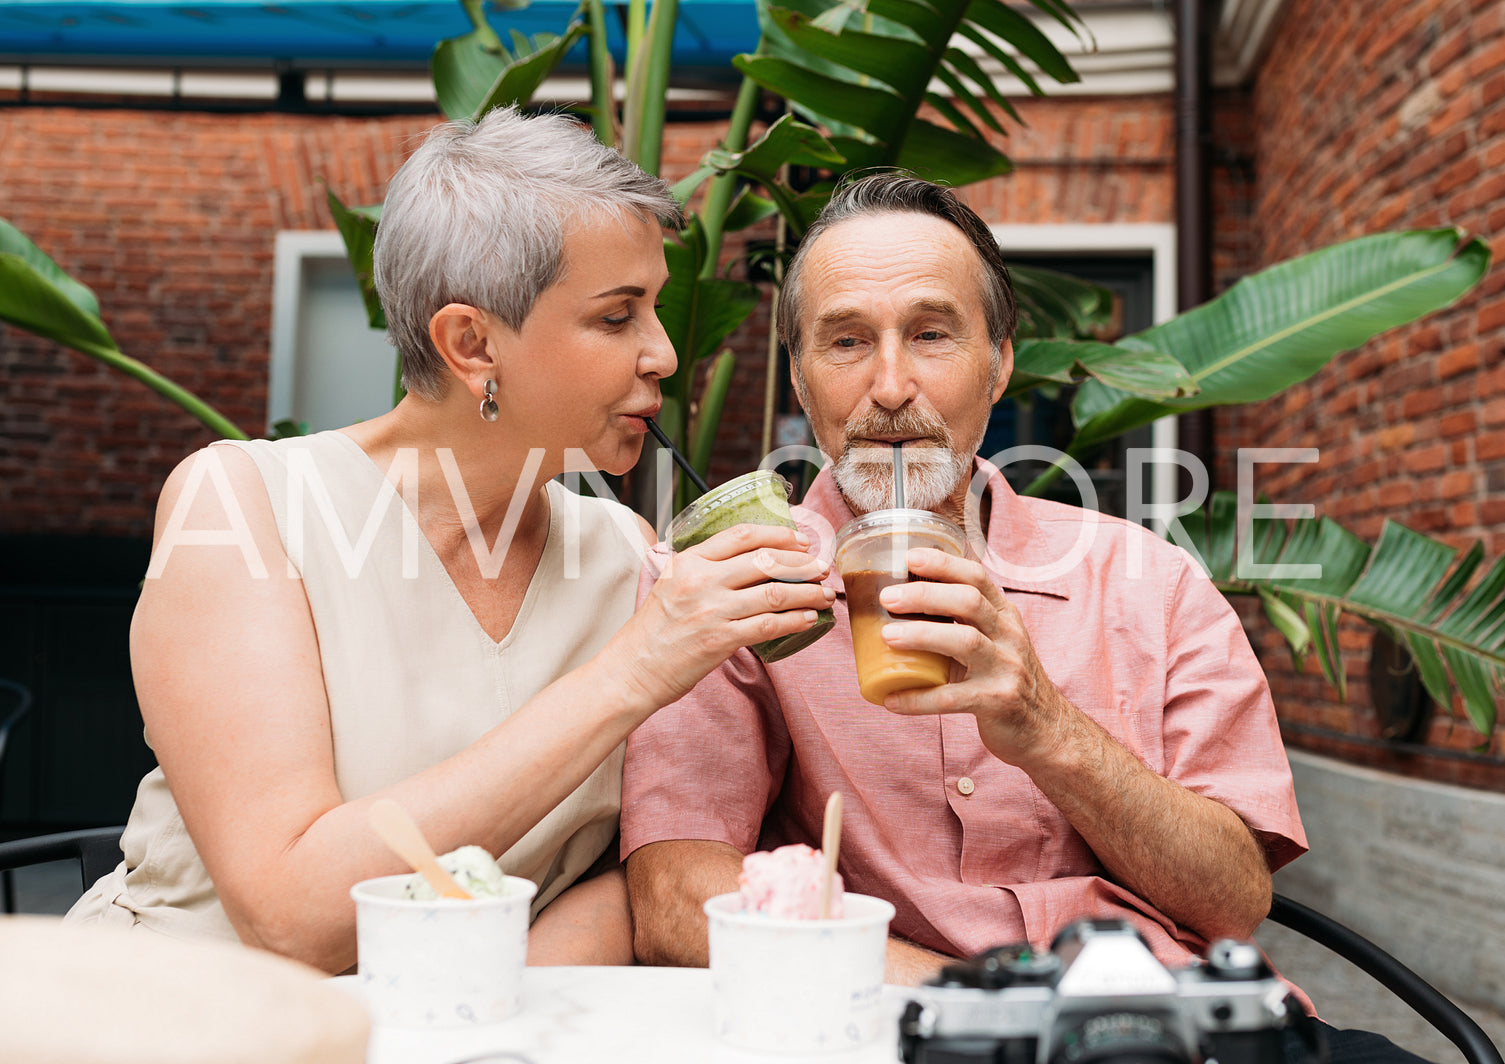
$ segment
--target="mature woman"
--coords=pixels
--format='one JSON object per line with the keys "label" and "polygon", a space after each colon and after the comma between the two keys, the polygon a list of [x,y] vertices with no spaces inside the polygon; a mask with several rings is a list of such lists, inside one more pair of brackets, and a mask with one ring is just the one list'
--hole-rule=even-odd
{"label": "mature woman", "polygon": [[125,859],[69,915],[181,935],[233,937],[340,972],[356,961],[352,883],[405,869],[368,828],[369,803],[386,796],[408,809],[438,851],[476,843],[539,885],[529,954],[534,963],[626,963],[632,956],[624,887],[610,845],[616,831],[622,742],[632,729],[743,645],[806,629],[832,596],[816,583],[769,582],[770,565],[801,581],[822,573],[792,531],[741,526],[677,556],[640,608],[633,610],[648,527],[619,504],[570,494],[554,478],[573,469],[623,473],[633,466],[675,356],[653,309],[667,277],[660,229],[679,214],[666,188],[563,116],[525,117],[510,110],[439,127],[392,179],[378,234],[375,275],[394,341],[403,354],[407,397],[382,417],[300,440],[214,445],[184,460],[160,496],[153,559],[131,630],[133,670],[144,721],[161,767],[144,779],[122,843]]}

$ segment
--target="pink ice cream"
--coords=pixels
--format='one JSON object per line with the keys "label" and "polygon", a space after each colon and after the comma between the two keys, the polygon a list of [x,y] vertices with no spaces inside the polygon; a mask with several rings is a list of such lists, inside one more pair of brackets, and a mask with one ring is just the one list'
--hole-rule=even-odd
{"label": "pink ice cream", "polygon": [[[755,852],[744,857],[739,883],[744,912],[762,912],[770,917],[788,919],[820,919],[824,858],[821,852],[803,844],[791,844],[766,852]],[[843,915],[843,883],[839,873],[833,876],[830,916],[837,919]]]}

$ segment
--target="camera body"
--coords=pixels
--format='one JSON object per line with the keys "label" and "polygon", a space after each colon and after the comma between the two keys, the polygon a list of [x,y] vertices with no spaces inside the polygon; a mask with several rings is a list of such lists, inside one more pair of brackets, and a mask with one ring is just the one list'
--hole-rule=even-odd
{"label": "camera body", "polygon": [[1201,960],[1174,972],[1159,964],[1138,932],[1122,919],[1092,919],[1073,922],[1058,935],[1048,953],[1036,953],[1026,944],[999,947],[945,968],[931,983],[916,989],[900,1021],[900,1052],[905,1064],[1205,1064],[1281,1064],[1284,1058],[1282,1029],[1294,1018],[1287,988],[1271,971],[1253,942],[1218,940]]}

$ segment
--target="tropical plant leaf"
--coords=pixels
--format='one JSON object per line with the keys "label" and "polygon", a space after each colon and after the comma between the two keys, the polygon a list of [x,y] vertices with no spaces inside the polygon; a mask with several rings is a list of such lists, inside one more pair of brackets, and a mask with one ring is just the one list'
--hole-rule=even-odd
{"label": "tropical plant leaf", "polygon": [[449,119],[476,118],[498,106],[529,103],[534,92],[584,32],[584,23],[574,20],[561,36],[543,32],[530,39],[515,31],[511,34],[514,48],[510,50],[487,22],[480,3],[464,3],[474,27],[470,33],[438,42],[430,58],[430,71],[440,108]]}
{"label": "tropical plant leaf", "polygon": [[98,317],[101,311],[96,295],[89,288],[73,278],[19,230],[4,218],[0,218],[0,253],[19,257],[43,280],[49,283],[60,296],[77,307],[86,314]]}
{"label": "tropical plant leaf", "polygon": [[1009,173],[1013,166],[1006,157],[985,141],[943,128],[923,119],[915,119],[910,125],[896,164],[936,183],[964,185]]}
{"label": "tropical plant leaf", "polygon": [[1095,336],[1111,323],[1114,300],[1112,291],[1102,286],[1056,271],[1038,267],[1010,266],[1009,271],[1015,292],[1019,315],[1018,336],[1030,338],[1088,339]]}
{"label": "tropical plant leaf", "polygon": [[882,128],[891,125],[894,113],[906,107],[902,97],[885,86],[866,86],[840,80],[774,56],[737,56],[733,64],[760,85],[788,99],[790,103],[813,120],[829,126],[834,122],[864,129]]}
{"label": "tropical plant leaf", "polygon": [[326,187],[326,197],[329,208],[346,249],[346,255],[353,269],[371,329],[386,329],[384,311],[374,285],[373,253],[375,236],[381,213],[381,206],[351,208],[346,206],[333,190]]}
{"label": "tropical plant leaf", "polygon": [[1379,234],[1341,243],[1282,263],[1244,279],[1217,298],[1166,323],[1118,342],[1131,350],[1161,350],[1180,360],[1201,386],[1199,394],[1159,404],[1125,395],[1092,382],[1079,389],[1072,408],[1078,432],[1069,450],[1073,454],[1165,415],[1212,406],[1259,401],[1312,376],[1339,353],[1355,348],[1377,334],[1447,306],[1472,288],[1482,277],[1490,262],[1489,246],[1454,229]]}
{"label": "tropical plant leaf", "polygon": [[[956,77],[964,76],[1002,110],[1009,112],[1010,103],[998,90],[993,81],[973,58],[961,49],[952,47],[947,50],[944,64],[938,70],[938,75],[953,71]],[[1007,132],[991,110],[982,104],[975,94],[959,83],[953,90],[967,105],[982,123],[1000,134]]]}
{"label": "tropical plant leaf", "polygon": [[548,78],[585,31],[585,23],[577,21],[567,27],[563,34],[541,33],[530,39],[514,33],[515,45],[511,59],[499,73],[483,97],[470,112],[470,117],[477,119],[495,108],[529,103],[541,84]]}
{"label": "tropical plant leaf", "polygon": [[771,200],[758,195],[749,188],[744,188],[733,202],[723,222],[723,229],[728,232],[741,230],[757,224],[778,213],[778,205]]}
{"label": "tropical plant leaf", "polygon": [[1505,686],[1505,559],[1499,559],[1482,579],[1473,580],[1483,556],[1480,543],[1461,554],[1454,548],[1394,522],[1387,522],[1373,547],[1327,518],[1302,518],[1288,524],[1265,518],[1248,523],[1240,536],[1233,492],[1218,492],[1205,510],[1183,520],[1190,534],[1182,545],[1193,544],[1216,585],[1226,594],[1257,595],[1298,658],[1310,647],[1330,682],[1346,695],[1346,684],[1338,642],[1338,622],[1347,613],[1402,638],[1416,660],[1423,684],[1439,705],[1452,706],[1454,692],[1461,696],[1469,721],[1483,736],[1491,734],[1497,722],[1497,701]]}
{"label": "tropical plant leaf", "polygon": [[449,120],[470,117],[505,69],[508,61],[505,47],[496,33],[487,23],[478,5],[465,4],[475,26],[471,33],[440,41],[435,47],[430,59],[430,73],[440,108]]}
{"label": "tropical plant leaf", "polygon": [[708,472],[717,429],[735,369],[735,357],[731,349],[722,349],[716,356],[707,375],[689,434],[689,456],[693,466],[704,476]]}
{"label": "tropical plant leaf", "polygon": [[[738,56],[735,65],[757,84],[784,97],[797,113],[826,128],[849,169],[897,165],[950,185],[962,185],[1008,172],[1009,160],[986,140],[979,126],[1002,129],[991,107],[961,80],[967,78],[1001,111],[1011,109],[971,57],[952,47],[953,39],[963,34],[993,57],[1018,66],[1006,48],[1011,48],[1060,80],[1076,80],[1067,60],[1033,22],[995,0],[848,0],[835,12],[828,0],[783,0],[778,6],[759,0],[760,21],[764,31],[759,57]],[[956,128],[949,130],[918,116],[936,80],[948,87],[955,98],[939,110]],[[1061,4],[1043,9],[1072,25],[1075,17]],[[976,116],[976,121],[960,117],[964,108]]]}
{"label": "tropical plant leaf", "polygon": [[78,292],[58,283],[55,277],[38,268],[32,259],[8,251],[0,253],[0,320],[89,354],[118,350],[110,332],[96,312],[88,310],[77,302]]}
{"label": "tropical plant leaf", "polygon": [[969,135],[980,138],[982,134],[975,124],[962,113],[958,107],[947,98],[933,92],[926,95],[926,103],[948,120],[954,128]]}
{"label": "tropical plant leaf", "polygon": [[1168,398],[1192,393],[1197,385],[1179,362],[1167,355],[1155,352],[1129,352],[1110,344],[1085,342],[1077,343],[1047,340],[1021,340],[1016,343],[1014,367],[1004,396],[1016,396],[1046,383],[1075,384],[1093,378],[1129,393],[1157,398]]}
{"label": "tropical plant leaf", "polygon": [[[761,291],[754,285],[722,278],[701,276],[707,248],[699,221],[693,218],[676,240],[665,240],[665,254],[671,279],[659,296],[659,317],[677,353],[679,363],[674,374],[663,383],[664,396],[674,399],[681,411],[689,409],[692,386],[699,361],[713,353],[759,304]],[[665,431],[687,446],[688,441],[665,426]]]}
{"label": "tropical plant leaf", "polygon": [[215,408],[164,375],[120,351],[100,317],[74,302],[82,285],[59,284],[56,277],[42,271],[33,260],[9,251],[0,253],[0,319],[78,351],[140,381],[173,402],[224,438],[247,439],[247,434]]}
{"label": "tropical plant leaf", "polygon": [[827,168],[840,166],[844,160],[821,131],[787,114],[782,116],[749,148],[741,152],[713,150],[704,155],[703,164],[719,172],[735,172],[751,178],[768,187],[776,185],[779,169],[786,164]]}
{"label": "tropical plant leaf", "polygon": [[770,16],[787,38],[800,52],[826,60],[825,73],[840,77],[845,70],[886,85],[909,100],[923,95],[926,86],[921,80],[936,64],[925,44],[908,35],[902,36],[868,32],[849,26],[839,33],[830,31],[818,25],[805,13],[784,8],[770,8]]}
{"label": "tropical plant leaf", "polygon": [[[999,0],[972,0],[966,10],[966,19],[1014,47],[1046,74],[1062,84],[1081,80],[1068,61],[1043,32],[1027,17]],[[1066,26],[1075,30],[1070,19],[1080,26],[1080,20],[1067,9],[1069,20],[1062,20]],[[1029,79],[1030,90],[1039,94],[1039,86]]]}

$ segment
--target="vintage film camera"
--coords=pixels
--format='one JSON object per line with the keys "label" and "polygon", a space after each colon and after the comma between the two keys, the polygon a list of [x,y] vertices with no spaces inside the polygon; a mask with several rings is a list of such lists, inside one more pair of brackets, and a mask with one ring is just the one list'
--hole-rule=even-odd
{"label": "vintage film camera", "polygon": [[916,990],[900,1021],[900,1055],[907,1064],[1174,1064],[1282,1064],[1284,1027],[1305,1022],[1304,1014],[1252,943],[1230,940],[1214,942],[1203,961],[1173,972],[1160,965],[1131,924],[1119,918],[1073,922],[1057,936],[1049,953],[1036,953],[1026,945],[1003,946],[945,968],[931,983]]}

